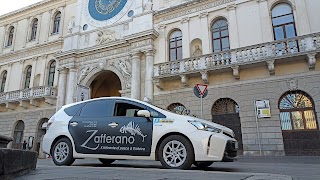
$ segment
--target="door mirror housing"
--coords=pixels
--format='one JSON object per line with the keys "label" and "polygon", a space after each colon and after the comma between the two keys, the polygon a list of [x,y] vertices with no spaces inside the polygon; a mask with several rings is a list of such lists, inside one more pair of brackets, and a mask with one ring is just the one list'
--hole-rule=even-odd
{"label": "door mirror housing", "polygon": [[151,113],[147,110],[140,110],[137,112],[137,116],[142,117],[150,118],[151,117]]}

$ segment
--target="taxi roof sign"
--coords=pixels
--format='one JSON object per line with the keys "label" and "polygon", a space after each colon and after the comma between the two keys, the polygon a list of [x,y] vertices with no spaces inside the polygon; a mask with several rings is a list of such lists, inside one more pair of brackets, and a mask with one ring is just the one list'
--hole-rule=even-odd
{"label": "taxi roof sign", "polygon": [[196,84],[197,89],[198,89],[200,94],[203,96],[204,96],[207,90],[208,85],[204,84]]}

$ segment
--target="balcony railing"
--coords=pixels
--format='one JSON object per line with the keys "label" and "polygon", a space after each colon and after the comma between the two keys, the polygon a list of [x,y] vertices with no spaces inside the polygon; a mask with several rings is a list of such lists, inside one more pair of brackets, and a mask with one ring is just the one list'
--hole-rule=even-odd
{"label": "balcony railing", "polygon": [[295,56],[305,55],[309,53],[315,53],[320,52],[320,33],[315,33],[317,34],[312,34],[283,40],[270,42],[236,49],[209,54],[193,58],[189,58],[177,61],[173,61],[157,64],[154,65],[154,78],[160,78],[180,75],[183,74],[188,74],[196,72],[207,71],[218,69],[226,68],[236,66],[255,63],[263,61],[280,59]]}
{"label": "balcony railing", "polygon": [[51,87],[34,87],[36,88],[32,88],[15,91],[2,93],[0,95],[0,104],[6,103],[9,102],[18,102],[22,100],[30,100],[49,97],[55,98],[57,93],[55,88]]}

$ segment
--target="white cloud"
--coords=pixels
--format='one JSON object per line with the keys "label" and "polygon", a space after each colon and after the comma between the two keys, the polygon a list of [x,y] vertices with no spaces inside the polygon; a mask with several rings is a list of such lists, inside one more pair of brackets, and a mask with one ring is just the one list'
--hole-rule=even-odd
{"label": "white cloud", "polygon": [[0,0],[0,15],[6,14],[8,13],[16,10],[27,6],[38,2],[43,0]]}

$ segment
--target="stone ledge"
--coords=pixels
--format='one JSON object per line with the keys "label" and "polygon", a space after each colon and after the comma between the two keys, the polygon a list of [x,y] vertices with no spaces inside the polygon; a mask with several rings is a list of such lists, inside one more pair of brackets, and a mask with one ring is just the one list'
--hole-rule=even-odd
{"label": "stone ledge", "polygon": [[0,179],[4,180],[8,179],[12,179],[18,176],[20,176],[25,174],[31,171],[36,169],[37,160],[37,156],[38,156],[37,152],[31,151],[27,151],[12,149],[0,149]]}

